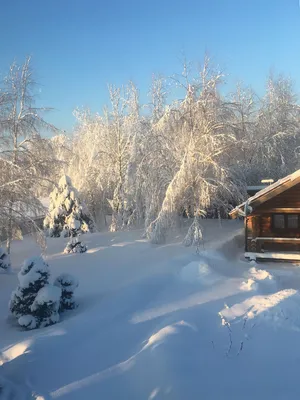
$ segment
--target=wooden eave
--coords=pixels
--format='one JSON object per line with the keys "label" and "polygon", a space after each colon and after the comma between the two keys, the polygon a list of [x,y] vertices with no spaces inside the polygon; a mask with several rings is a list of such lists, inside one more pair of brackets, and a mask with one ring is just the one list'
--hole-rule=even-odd
{"label": "wooden eave", "polygon": [[231,211],[229,214],[232,218],[236,218],[240,215],[244,215],[244,208],[247,203],[253,209],[248,215],[252,214],[258,206],[273,198],[296,185],[300,182],[300,170],[297,171],[290,175],[286,177],[281,179],[273,184],[265,188],[258,192],[253,196],[251,197],[245,202],[241,204]]}

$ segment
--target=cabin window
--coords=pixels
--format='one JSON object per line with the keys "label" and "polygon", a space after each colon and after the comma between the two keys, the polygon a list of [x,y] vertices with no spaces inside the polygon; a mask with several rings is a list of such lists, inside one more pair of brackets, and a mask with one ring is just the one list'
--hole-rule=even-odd
{"label": "cabin window", "polygon": [[284,214],[277,214],[273,215],[273,224],[275,229],[284,229],[285,227],[285,219]]}
{"label": "cabin window", "polygon": [[292,229],[297,229],[298,227],[298,215],[296,214],[291,214],[287,215],[287,228]]}
{"label": "cabin window", "polygon": [[272,216],[272,220],[273,228],[276,230],[287,229],[291,230],[295,230],[299,229],[299,215],[297,214],[275,214]]}

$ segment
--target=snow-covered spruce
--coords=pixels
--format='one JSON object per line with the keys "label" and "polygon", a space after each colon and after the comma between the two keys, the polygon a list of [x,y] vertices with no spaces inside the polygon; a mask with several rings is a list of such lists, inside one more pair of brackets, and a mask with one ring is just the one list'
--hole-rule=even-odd
{"label": "snow-covered spruce", "polygon": [[65,255],[66,254],[75,253],[83,253],[87,251],[87,246],[78,240],[78,237],[73,237],[67,244],[67,245],[64,250]]}
{"label": "snow-covered spruce", "polygon": [[5,252],[3,248],[0,248],[0,269],[6,270],[6,271],[10,270],[10,261],[9,257],[6,252]]}
{"label": "snow-covered spruce", "polygon": [[94,232],[95,229],[93,220],[84,204],[80,202],[78,191],[72,186],[71,180],[68,176],[64,175],[60,180],[57,186],[50,195],[50,201],[49,212],[44,221],[44,228],[49,236],[54,237],[60,237],[62,233],[65,237],[70,235],[70,230],[67,223],[68,218],[72,214],[77,222],[77,226],[76,229],[79,229],[81,233],[90,232]]}
{"label": "snow-covered spruce", "polygon": [[42,257],[34,257],[24,261],[22,268],[18,275],[19,284],[16,290],[12,293],[11,300],[9,306],[10,310],[14,316],[18,318],[27,315],[31,314],[31,307],[40,289],[47,285],[49,280],[50,272],[49,267]]}
{"label": "snow-covered spruce", "polygon": [[77,216],[75,210],[66,220],[66,225],[67,229],[70,233],[71,238],[67,244],[66,248],[64,249],[64,253],[68,254],[69,253],[82,253],[87,251],[87,246],[80,241],[81,230],[80,229],[80,223],[78,219],[76,218]]}
{"label": "snow-covered spruce", "polygon": [[46,285],[39,291],[33,303],[30,308],[30,314],[21,316],[18,320],[19,325],[27,329],[33,329],[41,327],[45,327],[57,323],[59,320],[59,314],[58,314],[60,303],[61,295],[62,291],[59,287],[52,285]]}
{"label": "snow-covered spruce", "polygon": [[62,312],[66,310],[71,310],[77,307],[77,305],[75,301],[74,300],[74,292],[78,286],[79,284],[76,278],[69,274],[60,274],[55,280],[54,285],[60,288],[61,290],[61,294],[59,312]]}

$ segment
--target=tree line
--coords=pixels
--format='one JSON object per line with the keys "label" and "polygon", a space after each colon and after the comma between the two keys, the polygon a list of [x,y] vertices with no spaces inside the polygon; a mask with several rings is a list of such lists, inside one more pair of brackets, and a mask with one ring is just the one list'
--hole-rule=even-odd
{"label": "tree line", "polygon": [[182,215],[193,218],[204,214],[224,218],[230,209],[246,197],[246,185],[259,184],[262,178],[277,179],[299,168],[300,111],[291,80],[287,77],[270,75],[267,79],[264,94],[260,97],[249,87],[238,84],[233,92],[225,93],[224,74],[205,57],[201,69],[194,70],[185,62],[181,73],[169,77],[153,76],[147,104],[141,104],[138,87],[132,82],[122,87],[108,86],[110,104],[98,113],[93,113],[88,109],[75,109],[76,124],[71,134],[64,134],[45,120],[45,113],[52,109],[35,107],[36,89],[30,58],[26,59],[23,65],[12,64],[7,76],[1,83],[0,100],[0,228],[6,232],[8,252],[11,240],[17,233],[21,223],[35,222],[31,216],[42,208],[40,198],[49,195],[63,174],[70,176],[82,199],[86,204],[98,228],[114,231],[135,226],[144,227],[145,235],[154,243],[164,242],[169,230],[178,224]]}

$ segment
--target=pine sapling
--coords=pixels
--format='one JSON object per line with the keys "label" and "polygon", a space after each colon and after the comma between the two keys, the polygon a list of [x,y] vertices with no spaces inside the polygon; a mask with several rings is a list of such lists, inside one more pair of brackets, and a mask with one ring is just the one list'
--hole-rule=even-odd
{"label": "pine sapling", "polygon": [[59,312],[62,312],[66,310],[71,310],[77,307],[77,305],[74,299],[74,292],[78,286],[78,282],[76,278],[69,274],[61,274],[61,275],[57,277],[54,283],[54,285],[60,288],[61,290],[61,294]]}

